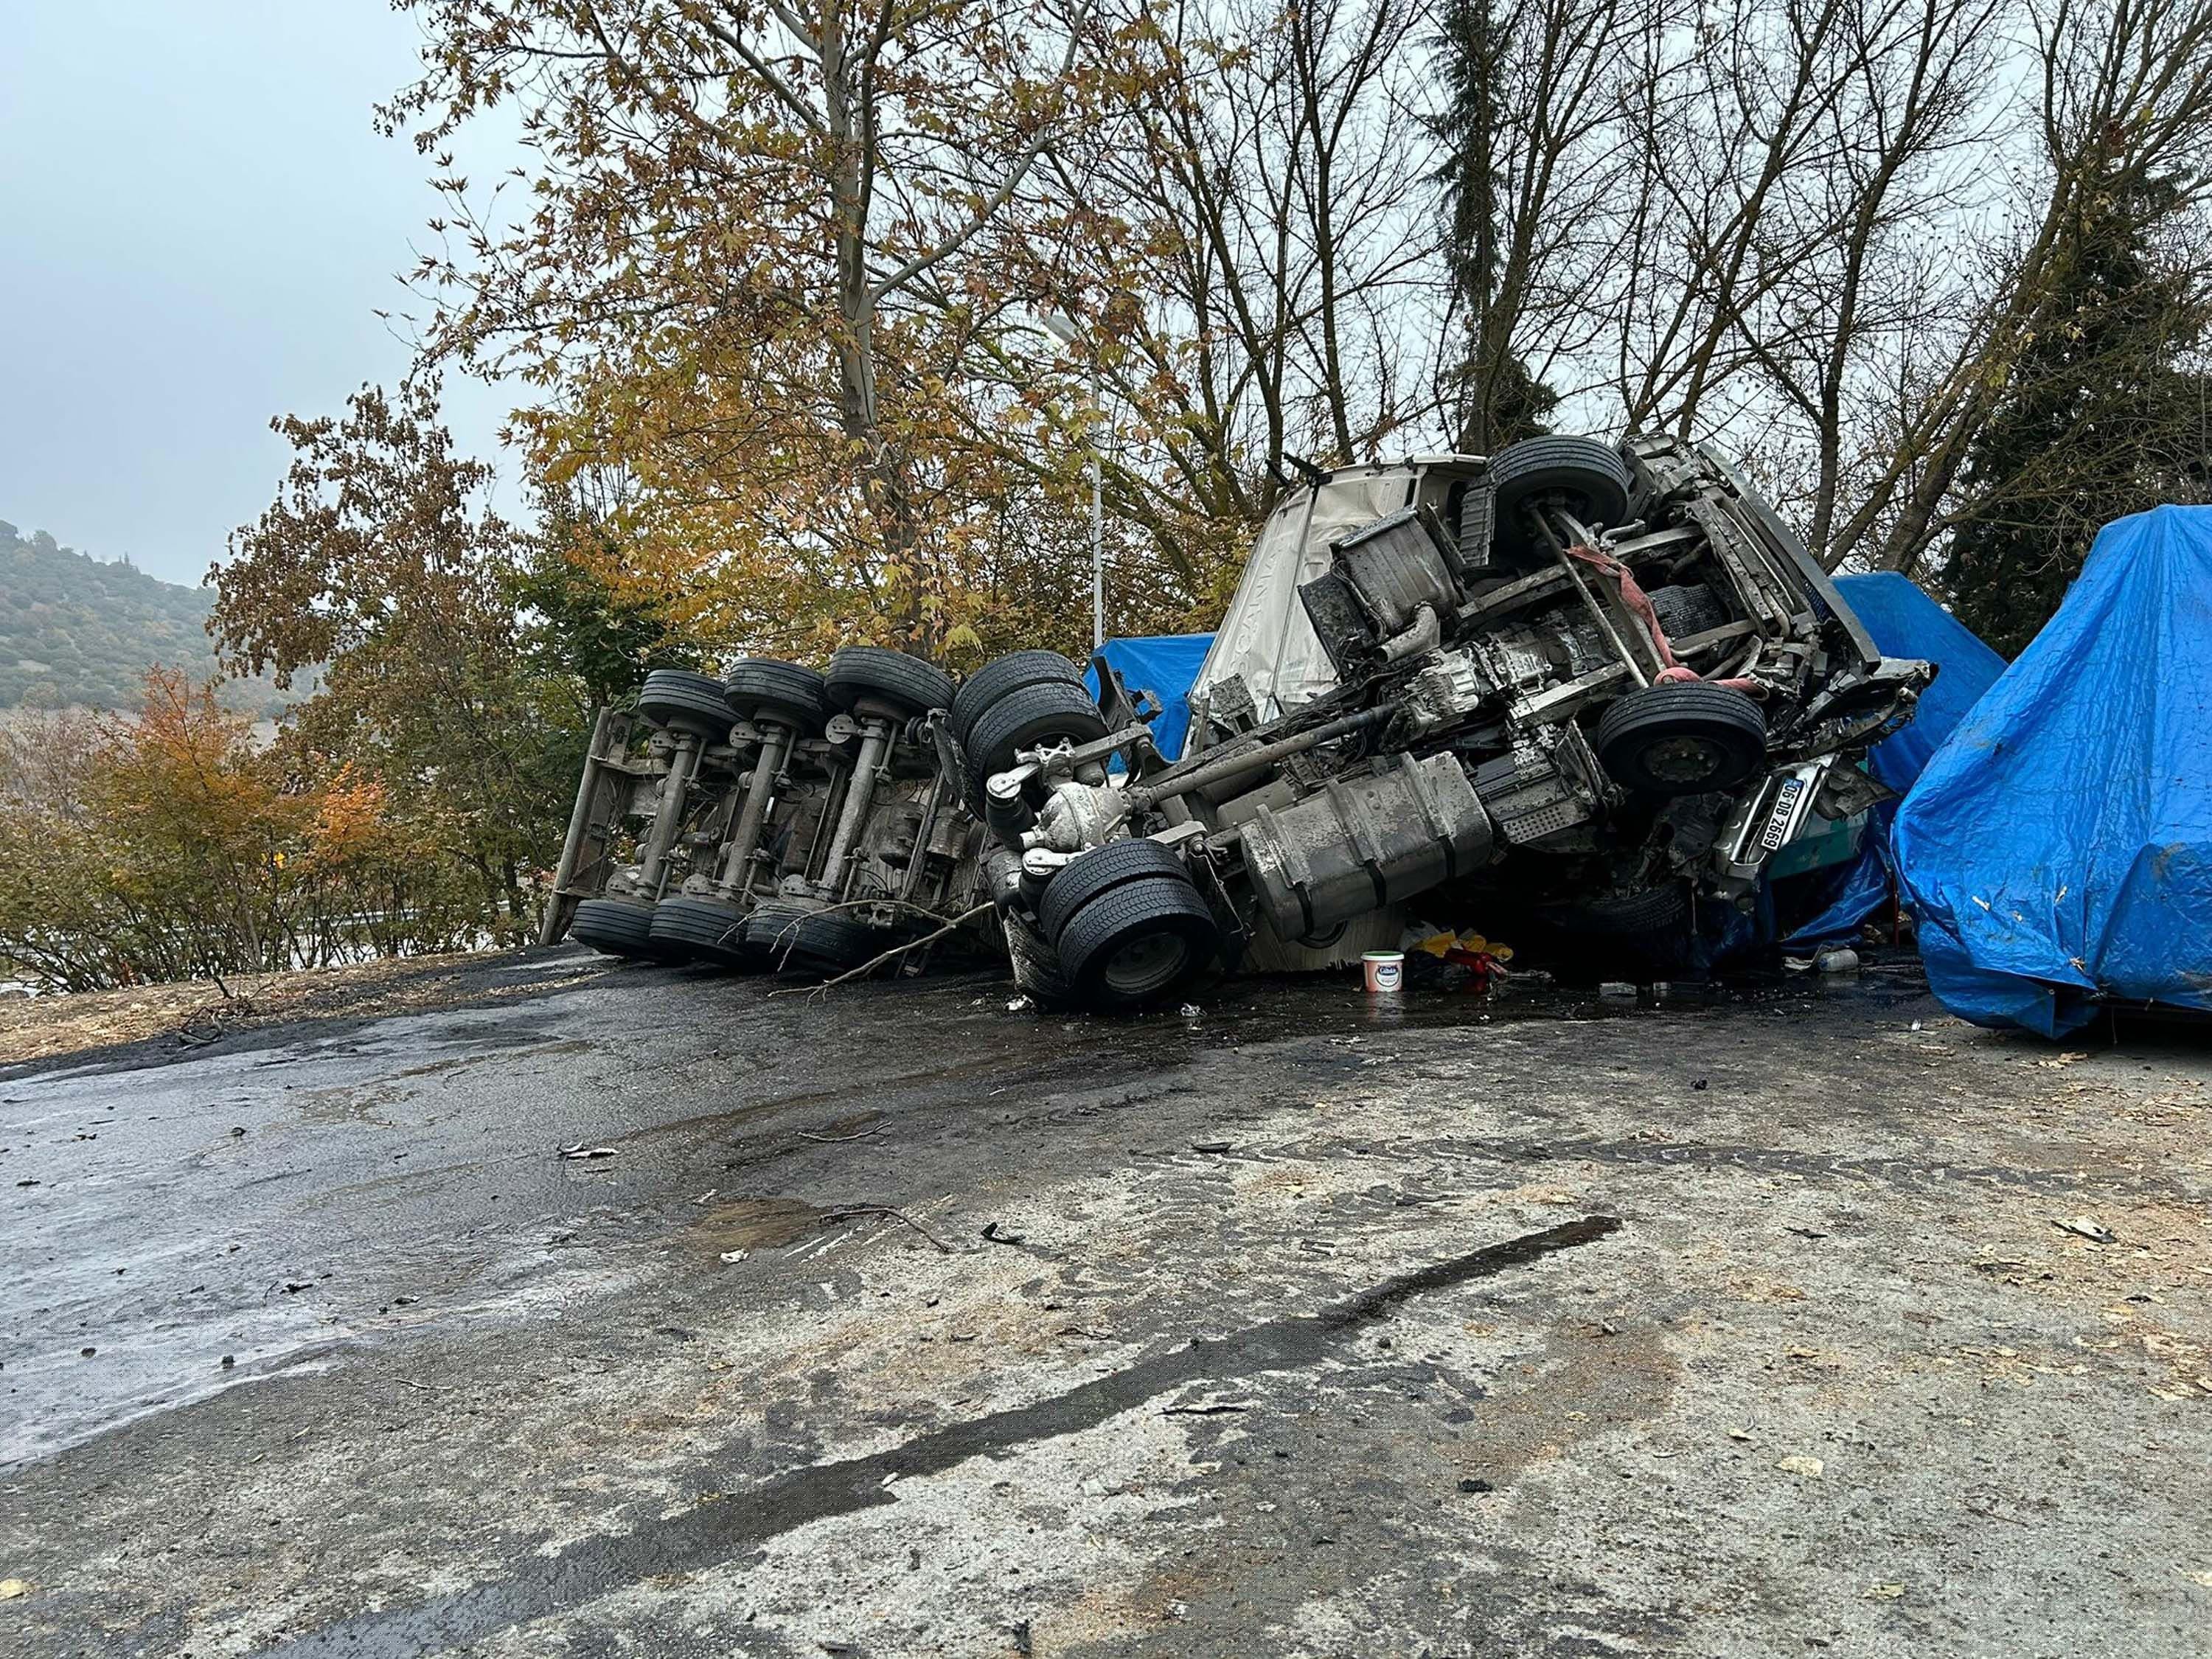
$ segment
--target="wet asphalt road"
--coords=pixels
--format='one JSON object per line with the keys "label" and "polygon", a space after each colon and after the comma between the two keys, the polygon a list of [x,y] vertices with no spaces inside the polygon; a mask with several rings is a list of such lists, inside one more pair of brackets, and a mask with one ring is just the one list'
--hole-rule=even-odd
{"label": "wet asphalt road", "polygon": [[1337,983],[1237,986],[1197,1014],[1115,1022],[1018,1013],[989,975],[772,998],[765,987],[560,956],[486,961],[482,1004],[387,1019],[278,1026],[185,1054],[149,1046],[0,1073],[7,1305],[0,1319],[0,1574],[28,1588],[0,1605],[0,1651],[31,1654],[2200,1654],[2212,1648],[2212,1196],[2204,1045],[2155,1036],[2077,1055],[1966,1030],[1887,981],[1684,1007],[1423,996],[1381,1009]]}

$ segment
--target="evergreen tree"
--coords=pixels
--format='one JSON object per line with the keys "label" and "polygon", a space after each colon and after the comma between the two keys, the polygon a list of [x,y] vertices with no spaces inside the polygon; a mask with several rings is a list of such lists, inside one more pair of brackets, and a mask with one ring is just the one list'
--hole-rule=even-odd
{"label": "evergreen tree", "polygon": [[1941,580],[1959,617],[2007,656],[2018,653],[2057,609],[2104,523],[2167,502],[2203,502],[2212,489],[2212,379],[2191,363],[2212,331],[2212,293],[2197,273],[2160,258],[2158,239],[2174,217],[2177,191],[2166,182],[2118,179],[2084,195],[2065,258],[2039,310],[2028,344],[2011,368],[2002,402],[1970,448],[1961,482],[1968,505],[1957,525]]}
{"label": "evergreen tree", "polygon": [[651,604],[636,592],[617,592],[605,572],[620,566],[625,550],[615,529],[567,491],[549,488],[541,494],[542,526],[510,581],[514,602],[523,618],[522,643],[532,669],[543,679],[576,678],[593,707],[625,702],[654,668],[701,669],[704,662],[698,644],[676,626],[665,606]]}
{"label": "evergreen tree", "polygon": [[1444,189],[1448,254],[1462,337],[1455,370],[1457,447],[1468,453],[1492,453],[1520,439],[1543,434],[1560,397],[1533,374],[1511,345],[1514,305],[1505,272],[1504,210],[1496,186],[1511,77],[1512,30],[1498,15],[1492,0],[1452,0],[1444,15],[1437,56],[1449,99],[1435,128],[1449,149],[1437,176]]}

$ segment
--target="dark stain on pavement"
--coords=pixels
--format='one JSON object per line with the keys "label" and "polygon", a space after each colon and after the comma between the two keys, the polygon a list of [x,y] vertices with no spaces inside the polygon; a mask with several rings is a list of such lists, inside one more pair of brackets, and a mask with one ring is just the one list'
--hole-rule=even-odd
{"label": "dark stain on pavement", "polygon": [[975,1456],[994,1455],[1088,1430],[1161,1394],[1198,1379],[1295,1370],[1316,1363],[1351,1334],[1408,1298],[1452,1288],[1603,1239],[1624,1224],[1616,1218],[1595,1214],[1404,1273],[1313,1314],[1271,1319],[1219,1340],[1194,1341],[1048,1398],[961,1423],[873,1455],[798,1469],[745,1493],[742,1503],[713,1500],[628,1533],[582,1540],[533,1565],[527,1576],[486,1583],[417,1605],[346,1619],[266,1651],[284,1659],[325,1654],[413,1656],[477,1639],[514,1625],[551,1615],[656,1576],[702,1570],[737,1558],[800,1526],[896,1501],[893,1481],[939,1474]]}

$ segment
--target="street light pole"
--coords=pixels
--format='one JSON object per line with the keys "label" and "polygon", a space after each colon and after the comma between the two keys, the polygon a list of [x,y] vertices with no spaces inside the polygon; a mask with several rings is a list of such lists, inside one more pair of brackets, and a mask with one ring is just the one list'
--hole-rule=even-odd
{"label": "street light pole", "polygon": [[1105,574],[1103,530],[1103,464],[1097,440],[1097,425],[1103,420],[1102,374],[1094,338],[1092,392],[1094,422],[1091,440],[1093,643],[1094,653],[1103,647],[1104,637],[1104,589]]}
{"label": "street light pole", "polygon": [[1091,432],[1088,434],[1091,490],[1091,521],[1093,651],[1103,645],[1105,569],[1103,510],[1103,456],[1097,429],[1105,422],[1103,399],[1103,365],[1097,337],[1079,328],[1073,320],[1057,313],[1035,313],[1036,322],[1064,344],[1073,346],[1079,338],[1087,340],[1092,358],[1091,395]]}

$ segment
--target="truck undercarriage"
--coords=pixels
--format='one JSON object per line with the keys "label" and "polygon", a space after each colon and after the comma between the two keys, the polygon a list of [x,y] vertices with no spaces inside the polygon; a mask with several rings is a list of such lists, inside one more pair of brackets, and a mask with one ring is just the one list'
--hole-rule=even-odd
{"label": "truck undercarriage", "polygon": [[[1729,465],[1680,439],[1638,434],[1613,446],[1581,437],[1532,439],[1488,459],[1449,456],[1318,474],[1270,516],[1193,691],[1190,740],[1174,759],[1154,746],[1146,708],[1109,674],[1094,698],[1077,665],[1051,652],[1025,651],[987,665],[962,686],[895,652],[842,651],[823,678],[785,663],[740,662],[726,685],[696,675],[638,703],[666,757],[648,767],[653,809],[636,858],[576,910],[576,936],[604,948],[831,973],[851,968],[917,925],[993,905],[1018,983],[1042,1001],[1115,1010],[1176,997],[1223,970],[1330,965],[1398,939],[1413,901],[1444,914],[1546,911],[1560,922],[1623,936],[1682,931],[1698,904],[1748,905],[1772,855],[1816,824],[1850,817],[1880,792],[1851,762],[1909,718],[1930,665],[1881,657],[1813,556]],[[710,687],[734,720],[718,732]],[[589,884],[564,856],[564,887]]]}

